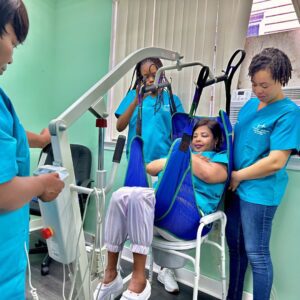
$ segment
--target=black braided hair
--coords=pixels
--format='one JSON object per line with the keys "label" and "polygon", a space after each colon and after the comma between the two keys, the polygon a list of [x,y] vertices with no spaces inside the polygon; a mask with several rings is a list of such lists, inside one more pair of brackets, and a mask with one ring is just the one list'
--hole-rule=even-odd
{"label": "black braided hair", "polygon": [[276,48],[265,48],[258,54],[254,56],[250,64],[248,71],[248,75],[252,78],[258,71],[263,70],[267,70],[271,71],[272,79],[278,82],[284,87],[288,82],[291,77],[292,70],[292,66],[290,60],[286,54],[282,51]]}
{"label": "black braided hair", "polygon": [[[131,81],[129,88],[127,92],[128,93],[131,89],[134,90],[136,89],[138,85],[143,83],[143,77],[141,73],[141,69],[143,64],[147,63],[151,63],[150,68],[154,65],[155,65],[157,69],[161,68],[163,66],[162,62],[159,58],[155,57],[149,57],[144,59],[138,63],[137,64],[134,69]],[[158,90],[156,104],[155,102],[154,109],[155,113],[159,110],[163,102],[163,92],[162,90]],[[166,79],[163,71],[161,75],[166,81]],[[136,74],[136,78],[134,83],[132,86],[133,79]]]}
{"label": "black braided hair", "polygon": [[141,61],[137,64],[135,68],[136,74],[136,78],[135,82],[133,86],[133,89],[136,89],[137,85],[143,82],[143,77],[141,73],[141,69],[143,64],[147,63],[151,63],[149,70],[152,66],[153,65],[155,65],[157,69],[158,69],[163,66],[163,65],[160,59],[158,58],[153,57],[149,57]]}

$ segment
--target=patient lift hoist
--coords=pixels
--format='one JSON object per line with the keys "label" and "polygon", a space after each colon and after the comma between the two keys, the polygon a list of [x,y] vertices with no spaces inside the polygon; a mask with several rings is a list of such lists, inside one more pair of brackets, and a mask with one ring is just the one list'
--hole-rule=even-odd
{"label": "patient lift hoist", "polygon": [[[150,47],[138,50],[127,57],[114,68],[84,94],[57,118],[51,121],[49,125],[55,165],[66,169],[69,175],[64,178],[65,187],[56,200],[47,203],[40,201],[41,210],[44,227],[51,227],[54,233],[52,237],[46,240],[50,257],[64,264],[72,264],[74,271],[76,274],[75,287],[77,294],[77,299],[92,299],[92,293],[90,290],[90,276],[87,275],[90,271],[84,236],[78,199],[78,192],[89,194],[94,192],[94,189],[80,187],[75,185],[75,177],[67,131],[67,129],[89,109],[96,117],[100,119],[99,134],[98,170],[96,172],[96,188],[100,197],[111,190],[123,150],[125,140],[124,136],[119,137],[113,159],[113,163],[110,180],[106,182],[106,171],[103,167],[104,151],[104,130],[107,114],[105,104],[102,97],[111,88],[130,70],[140,61],[148,57],[156,57],[176,62],[175,65],[160,68],[157,72],[154,84],[156,88],[159,86],[159,79],[161,72],[165,70],[176,69],[179,71],[183,68],[197,65],[204,66],[199,62],[195,62],[183,64],[179,61],[183,58],[179,53],[161,48]],[[210,84],[224,80],[220,77],[216,77],[209,71],[209,80]],[[100,238],[100,248],[102,250],[103,242]],[[229,103],[226,103],[226,110],[229,111]],[[230,98],[230,91],[226,91],[226,97],[228,92]],[[101,207],[105,207],[104,202]]]}

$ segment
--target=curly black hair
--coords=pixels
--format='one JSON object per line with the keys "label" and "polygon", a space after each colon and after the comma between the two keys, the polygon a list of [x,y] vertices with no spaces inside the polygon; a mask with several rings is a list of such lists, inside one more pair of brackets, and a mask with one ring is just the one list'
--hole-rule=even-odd
{"label": "curly black hair", "polygon": [[263,70],[267,70],[271,71],[272,79],[279,82],[282,86],[286,85],[291,77],[292,70],[292,66],[290,60],[286,54],[282,51],[276,48],[265,48],[258,54],[254,56],[250,64],[248,71],[248,75],[252,78],[258,71]]}

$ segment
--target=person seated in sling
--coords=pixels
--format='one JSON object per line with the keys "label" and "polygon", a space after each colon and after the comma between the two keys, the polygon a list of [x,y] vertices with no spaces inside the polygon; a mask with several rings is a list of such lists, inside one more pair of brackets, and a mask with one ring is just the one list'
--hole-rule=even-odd
{"label": "person seated in sling", "polygon": [[[122,187],[113,193],[108,209],[105,221],[105,243],[108,250],[108,261],[105,272],[103,283],[99,284],[94,294],[94,299],[108,299],[112,295],[116,295],[123,289],[123,282],[121,277],[117,270],[117,265],[119,254],[128,237],[131,242],[131,248],[134,260],[132,277],[127,290],[123,294],[121,299],[149,299],[151,292],[151,287],[145,275],[145,267],[146,259],[153,237],[154,210],[155,208],[155,194],[154,189],[142,187]],[[207,118],[203,118],[194,126],[191,145],[192,153],[192,166],[195,179],[195,188],[197,196],[197,204],[199,208],[199,214],[201,215],[200,209],[205,215],[215,211],[221,197],[227,177],[227,155],[223,152],[219,152],[222,141],[222,132],[219,123]],[[147,166],[147,172],[151,175],[155,176],[162,171],[167,160],[164,158],[150,162]],[[167,238],[169,233],[161,234]]]}

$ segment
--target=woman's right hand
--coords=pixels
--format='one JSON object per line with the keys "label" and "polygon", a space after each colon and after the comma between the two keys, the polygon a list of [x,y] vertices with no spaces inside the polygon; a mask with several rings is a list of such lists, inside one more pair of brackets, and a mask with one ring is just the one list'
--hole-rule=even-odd
{"label": "woman's right hand", "polygon": [[44,191],[40,196],[39,194],[38,198],[45,202],[47,202],[56,199],[57,197],[64,187],[64,182],[59,178],[59,174],[57,173],[52,173],[48,174],[44,174],[40,175],[39,176],[42,181],[45,188],[44,187]]}
{"label": "woman's right hand", "polygon": [[236,192],[236,190],[239,185],[241,181],[240,177],[239,179],[239,175],[238,171],[232,171],[231,176],[231,182],[230,180],[229,188],[228,189],[234,192],[235,190]]}
{"label": "woman's right hand", "polygon": [[[137,85],[136,88],[136,96],[134,100],[136,105],[138,105],[138,97],[140,90],[146,85],[142,84],[141,85]],[[149,91],[143,94],[143,100],[149,95],[153,94],[151,93],[153,92]]]}
{"label": "woman's right hand", "polygon": [[138,105],[138,96],[139,88],[137,85],[136,90],[136,95],[124,113],[118,117],[117,121],[116,126],[117,131],[121,132],[126,129],[134,112],[134,111]]}

